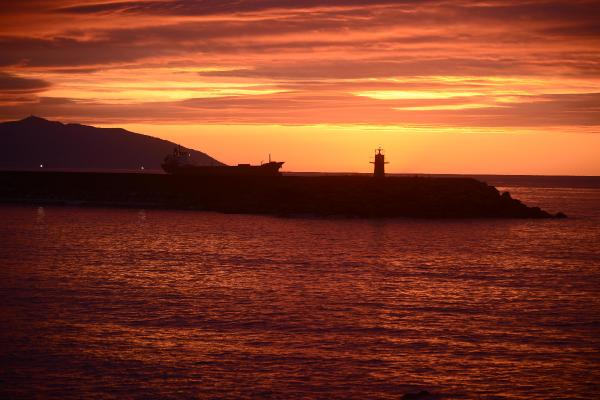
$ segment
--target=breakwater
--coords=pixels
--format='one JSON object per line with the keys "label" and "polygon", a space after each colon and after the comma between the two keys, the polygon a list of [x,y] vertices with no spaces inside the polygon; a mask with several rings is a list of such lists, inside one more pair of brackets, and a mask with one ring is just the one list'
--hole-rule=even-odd
{"label": "breakwater", "polygon": [[552,215],[536,207],[528,207],[507,193],[500,193],[493,187],[472,178],[391,177],[377,179],[367,176],[303,176],[243,177],[177,176],[161,174],[28,171],[0,171],[0,201],[7,202],[42,203],[77,205],[174,208],[236,213],[251,213],[290,216],[301,215],[365,217],[467,218],[539,218],[562,217],[562,214]]}

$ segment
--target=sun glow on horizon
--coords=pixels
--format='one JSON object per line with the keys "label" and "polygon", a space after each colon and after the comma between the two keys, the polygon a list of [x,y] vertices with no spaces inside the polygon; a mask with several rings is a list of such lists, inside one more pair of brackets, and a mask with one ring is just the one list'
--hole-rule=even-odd
{"label": "sun glow on horizon", "polygon": [[[523,174],[521,165],[527,165],[529,174],[548,175],[594,175],[586,172],[597,166],[597,150],[600,146],[600,130],[579,133],[576,127],[569,129],[550,129],[544,132],[533,129],[512,129],[507,131],[500,128],[438,128],[427,126],[326,125],[249,125],[117,124],[104,127],[123,127],[131,131],[158,137],[205,152],[228,164],[249,163],[256,164],[267,159],[270,152],[277,161],[285,161],[283,171],[312,172],[371,172],[373,166],[369,163],[373,149],[380,146],[385,148],[388,160],[392,163],[386,167],[389,173],[420,173]],[[572,141],[572,135],[576,136],[581,144],[571,147],[571,152],[560,151]],[[549,158],[547,163],[539,165],[538,158]],[[573,154],[577,154],[577,162],[572,161]],[[535,158],[530,152],[536,147]],[[481,165],[473,171],[472,165]],[[506,163],[513,159],[516,163]]]}

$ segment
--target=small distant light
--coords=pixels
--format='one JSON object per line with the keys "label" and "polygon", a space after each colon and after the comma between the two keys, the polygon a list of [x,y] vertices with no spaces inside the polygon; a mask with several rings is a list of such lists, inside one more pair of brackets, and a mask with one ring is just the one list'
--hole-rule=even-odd
{"label": "small distant light", "polygon": [[38,167],[43,168],[43,164],[39,164],[41,165]]}
{"label": "small distant light", "polygon": [[144,170],[144,166],[140,166],[142,167],[139,169]]}

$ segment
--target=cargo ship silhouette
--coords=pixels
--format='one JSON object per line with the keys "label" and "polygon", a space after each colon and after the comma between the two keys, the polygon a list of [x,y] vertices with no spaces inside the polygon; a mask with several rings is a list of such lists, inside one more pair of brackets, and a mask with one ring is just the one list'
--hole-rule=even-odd
{"label": "cargo ship silhouette", "polygon": [[201,166],[192,163],[190,153],[180,146],[177,146],[170,155],[167,155],[161,165],[164,171],[170,174],[177,175],[221,176],[277,176],[281,175],[280,169],[285,162],[272,161],[269,154],[269,162],[258,165],[244,164],[238,164],[237,166],[221,165],[207,166],[205,165]]}

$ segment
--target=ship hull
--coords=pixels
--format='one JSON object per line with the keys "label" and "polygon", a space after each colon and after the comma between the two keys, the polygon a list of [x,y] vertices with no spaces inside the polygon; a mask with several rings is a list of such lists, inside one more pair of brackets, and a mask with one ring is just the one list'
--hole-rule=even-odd
{"label": "ship hull", "polygon": [[283,162],[270,162],[262,165],[249,165],[227,166],[207,166],[185,165],[175,165],[167,163],[162,164],[162,167],[165,172],[175,175],[210,176],[277,176],[281,175],[279,170],[283,164]]}

